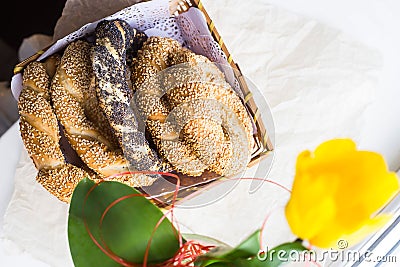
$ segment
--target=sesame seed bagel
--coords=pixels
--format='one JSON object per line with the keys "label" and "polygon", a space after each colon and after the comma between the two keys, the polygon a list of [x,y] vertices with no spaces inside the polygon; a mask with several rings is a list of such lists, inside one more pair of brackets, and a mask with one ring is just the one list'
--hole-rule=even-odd
{"label": "sesame seed bagel", "polygon": [[[103,125],[103,128],[98,128],[87,116],[88,111],[95,106],[91,103],[87,101],[92,99],[88,97],[93,75],[90,56],[91,45],[82,39],[69,44],[65,50],[61,59],[61,62],[52,81],[51,87],[50,91],[54,109],[58,119],[64,128],[65,135],[73,148],[86,165],[97,173],[102,176],[107,176],[128,171],[128,162],[123,156],[121,151],[115,145],[112,141],[103,134],[102,130],[110,127],[104,124],[104,120],[98,119],[99,123]],[[102,113],[97,113],[98,117]],[[97,109],[97,112],[101,111]]]}
{"label": "sesame seed bagel", "polygon": [[[176,171],[192,176],[199,176],[207,169],[207,165],[202,162],[185,143],[184,141],[179,138],[179,131],[177,131],[175,125],[169,122],[162,122],[162,120],[152,119],[147,119],[146,124],[147,128],[159,152],[171,165]],[[165,114],[164,121],[167,117]]]}
{"label": "sesame seed bagel", "polygon": [[183,128],[183,136],[184,143],[188,145],[195,154],[208,168],[210,170],[222,175],[227,173],[230,171],[225,169],[229,165],[226,161],[231,159],[232,155],[232,148],[229,136],[225,133],[221,124],[212,119],[198,118],[189,121]]}
{"label": "sesame seed bagel", "polygon": [[53,169],[43,169],[38,172],[36,179],[45,189],[60,200],[64,202],[69,203],[71,199],[74,190],[76,186],[82,179],[86,178],[90,178],[89,174],[80,168],[70,164],[64,164]]}
{"label": "sesame seed bagel", "polygon": [[254,143],[253,134],[253,127],[249,116],[245,108],[237,94],[233,91],[227,83],[224,84],[199,82],[191,82],[185,84],[179,85],[174,88],[169,90],[166,94],[166,98],[171,107],[175,107],[180,105],[183,103],[194,101],[200,99],[210,99],[215,100],[225,106],[235,114],[245,129],[247,137],[248,149],[250,152]]}
{"label": "sesame seed bagel", "polygon": [[96,88],[98,84],[94,75],[93,75],[89,86],[84,88],[83,93],[83,97],[84,101],[81,103],[84,110],[86,116],[89,121],[93,123],[94,127],[106,138],[109,143],[111,149],[115,150],[120,148],[118,141],[103,111],[100,106],[100,103],[97,97]]}
{"label": "sesame seed bagel", "polygon": [[[92,47],[88,42],[82,40],[78,40],[68,45],[63,54],[61,61],[51,85],[51,95],[53,102],[53,106],[58,119],[63,126],[65,135],[73,148],[84,163],[100,177],[104,178],[130,171],[130,165],[128,161],[124,156],[117,140],[99,104],[96,94],[96,81],[92,69],[92,63],[90,55]],[[150,185],[154,179],[143,175],[122,175],[112,179],[136,187]]]}
{"label": "sesame seed bagel", "polygon": [[[253,145],[252,128],[251,121],[244,106],[239,98],[226,81],[224,75],[215,64],[205,57],[194,53],[188,49],[183,47],[176,41],[170,38],[156,37],[150,37],[143,45],[133,66],[131,78],[135,93],[135,101],[158,150],[165,159],[179,172],[192,176],[200,176],[206,169],[221,175],[229,175],[241,170],[250,161],[250,152]],[[235,128],[233,121],[240,124],[239,128],[244,128],[245,135],[235,134],[237,144],[232,145],[230,136]],[[238,157],[238,152],[240,148],[244,149],[242,157]],[[194,102],[198,100],[208,100],[213,100],[212,105],[206,101]],[[214,105],[224,106],[226,108],[214,107]],[[237,163],[239,158],[242,163]]]}
{"label": "sesame seed bagel", "polygon": [[23,74],[23,87],[18,100],[18,107],[20,118],[20,132],[26,148],[37,169],[52,169],[64,164],[64,157],[58,143],[60,138],[57,119],[50,104],[48,91],[50,83],[50,79],[46,72],[44,65],[39,62],[32,62],[26,68]]}
{"label": "sesame seed bagel", "polygon": [[250,159],[250,153],[248,146],[246,131],[238,117],[229,107],[214,99],[206,99],[198,98],[183,103],[173,108],[166,119],[166,123],[173,124],[176,132],[180,132],[181,139],[200,160],[209,167],[207,169],[221,175],[231,176],[241,171],[247,166]]}
{"label": "sesame seed bagel", "polygon": [[65,159],[59,144],[60,136],[59,131],[58,122],[51,105],[49,94],[50,78],[47,72],[51,73],[44,67],[50,65],[35,61],[29,64],[25,69],[23,75],[23,88],[18,100],[18,108],[20,116],[20,133],[24,144],[38,172],[36,179],[45,189],[62,201],[69,202],[73,191],[78,182],[85,177],[93,178],[92,176],[82,169],[69,164],[65,163]]}

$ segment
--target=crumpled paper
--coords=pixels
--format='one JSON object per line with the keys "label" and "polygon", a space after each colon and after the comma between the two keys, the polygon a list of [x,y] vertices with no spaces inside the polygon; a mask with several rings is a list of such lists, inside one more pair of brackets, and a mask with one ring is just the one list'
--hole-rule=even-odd
{"label": "crumpled paper", "polygon": [[78,29],[85,24],[93,22],[110,15],[126,7],[130,6],[139,2],[145,2],[140,0],[115,0],[111,1],[107,0],[67,0],[61,16],[58,20],[55,27],[53,36],[53,40],[55,41],[73,32]]}
{"label": "crumpled paper", "polygon": [[[213,19],[229,50],[245,76],[256,84],[270,105],[275,129],[275,153],[272,168],[268,178],[290,188],[293,179],[295,162],[298,153],[306,149],[312,150],[322,141],[336,137],[351,137],[358,143],[360,130],[363,124],[365,111],[373,99],[378,80],[381,63],[380,55],[375,51],[355,41],[350,37],[317,21],[292,13],[259,0],[244,1],[224,0],[216,1],[204,0],[204,5]],[[261,226],[269,211],[273,214],[264,235],[269,244],[276,244],[294,239],[286,224],[281,211],[289,194],[266,182],[255,192],[249,193],[250,181],[241,181],[234,184],[222,183],[187,202],[193,206],[207,198],[219,195],[227,188],[232,188],[218,201],[194,208],[176,208],[174,215],[181,225],[193,232],[210,236],[234,245]],[[4,219],[4,238],[51,266],[71,266],[66,233],[67,205],[56,200],[34,182],[35,170],[24,149],[17,169],[15,191]],[[87,18],[87,14],[103,16],[117,10],[110,7],[115,1],[69,0],[56,29],[58,39],[95,17]],[[248,170],[246,177],[255,177],[260,168],[269,168],[266,161]],[[128,5],[128,1],[119,1]]]}
{"label": "crumpled paper", "polygon": [[[23,147],[20,160],[15,173],[15,187],[13,195],[5,215],[3,230],[4,238],[10,242],[5,245],[5,249],[26,251],[51,266],[73,266],[69,251],[67,235],[67,223],[68,205],[49,194],[36,180],[37,171],[25,148]],[[16,248],[13,244],[18,246]]]}
{"label": "crumpled paper", "polygon": [[[228,0],[220,1],[205,0],[204,5],[208,11],[244,76],[256,84],[271,108],[275,130],[275,153],[271,170],[267,178],[290,188],[293,180],[297,155],[305,149],[313,150],[320,143],[331,138],[348,137],[359,143],[361,129],[365,120],[365,112],[374,99],[382,66],[382,57],[376,50],[368,47],[342,32],[315,20],[267,3],[261,0],[241,1]],[[252,182],[242,181],[226,196],[216,203],[194,209],[176,209],[175,215],[177,220],[191,226],[192,231],[211,236],[231,244],[237,244],[254,230],[261,227],[263,221],[272,207],[278,207],[282,210],[288,196],[277,187],[264,182],[263,186],[253,193],[249,193]],[[288,241],[291,234],[284,221],[279,225],[278,218],[273,220],[277,227],[266,231],[266,239],[275,244]],[[225,185],[221,184],[190,202],[200,202],[202,198],[209,198]],[[247,171],[247,177],[257,177],[257,169],[268,168],[268,163],[263,163]]]}

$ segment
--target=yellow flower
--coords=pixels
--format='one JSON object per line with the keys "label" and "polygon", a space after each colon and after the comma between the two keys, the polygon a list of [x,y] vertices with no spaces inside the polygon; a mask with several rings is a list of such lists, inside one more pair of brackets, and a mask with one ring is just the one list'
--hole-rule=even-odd
{"label": "yellow flower", "polygon": [[350,246],[356,244],[368,235],[382,226],[390,219],[390,215],[384,214],[374,215],[399,191],[399,180],[395,173],[389,172],[382,156],[374,152],[357,150],[354,142],[349,139],[333,139],[319,145],[314,153],[307,151],[300,153],[297,159],[296,172],[291,197],[285,209],[286,218],[293,233],[303,240],[308,240],[312,245],[322,248],[336,248],[338,240],[345,240]]}

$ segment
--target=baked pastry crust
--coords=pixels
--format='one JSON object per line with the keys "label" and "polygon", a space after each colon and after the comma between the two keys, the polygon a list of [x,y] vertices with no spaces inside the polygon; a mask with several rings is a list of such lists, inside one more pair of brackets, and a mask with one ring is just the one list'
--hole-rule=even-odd
{"label": "baked pastry crust", "polygon": [[29,64],[25,69],[23,75],[23,88],[19,97],[18,106],[20,117],[20,133],[25,146],[38,171],[36,179],[39,183],[53,195],[62,201],[69,202],[75,187],[79,181],[85,177],[91,178],[91,175],[82,169],[65,162],[65,159],[59,144],[60,136],[58,122],[50,103],[49,87],[50,85],[50,77],[47,73],[45,64],[36,61]]}
{"label": "baked pastry crust", "polygon": [[[243,102],[226,81],[223,72],[206,57],[194,53],[171,38],[151,37],[136,33],[126,22],[117,19],[99,22],[95,31],[95,45],[81,39],[70,43],[63,52],[49,57],[43,62],[36,61],[29,64],[23,72],[23,89],[19,98],[20,126],[23,141],[38,171],[36,180],[52,194],[64,202],[68,202],[77,183],[85,177],[97,180],[107,178],[136,187],[151,186],[158,176],[122,174],[131,171],[176,171],[188,176],[200,176],[207,170],[223,176],[229,176],[243,170],[247,166],[254,143],[252,123]],[[66,162],[59,144],[60,134],[64,135],[83,163],[81,168]],[[151,148],[140,125],[141,121],[141,117],[158,153]],[[140,51],[134,50],[142,45]]]}
{"label": "baked pastry crust", "polygon": [[[130,165],[116,141],[110,126],[103,112],[99,107],[95,89],[96,85],[92,69],[91,51],[92,47],[88,42],[82,40],[78,40],[68,45],[63,54],[61,61],[51,85],[51,97],[53,101],[53,106],[58,119],[63,126],[65,135],[73,148],[84,163],[101,177],[105,178],[111,176],[125,173],[130,171]],[[146,180],[144,175],[122,175],[112,180],[120,180],[131,186],[146,186],[152,184],[154,178],[148,177]]]}
{"label": "baked pastry crust", "polygon": [[[150,37],[143,45],[132,69],[132,81],[135,92],[135,102],[160,153],[177,171],[190,176],[200,176],[206,169],[221,175],[228,175],[236,172],[247,165],[250,159],[250,152],[254,143],[251,120],[241,100],[226,81],[222,72],[207,58],[182,47],[177,41],[170,38],[156,37]],[[232,131],[226,131],[224,123],[229,120],[238,122],[237,125],[244,128],[245,137],[236,137],[234,147],[230,136]],[[234,148],[243,150],[244,157],[240,157],[242,164],[235,159]],[[215,115],[214,107],[218,111]],[[221,120],[221,113],[225,114]],[[226,108],[215,107],[219,105]]]}
{"label": "baked pastry crust", "polygon": [[105,20],[100,22],[95,29],[96,39],[96,43],[93,48],[93,68],[98,84],[97,89],[97,93],[100,105],[113,129],[126,158],[129,162],[132,170],[153,171],[167,171],[166,167],[162,162],[155,151],[150,148],[144,132],[140,130],[135,113],[131,106],[131,99],[133,94],[130,83],[130,72],[126,62],[126,54],[134,39],[132,30],[128,24],[124,21],[118,19],[109,21]]}

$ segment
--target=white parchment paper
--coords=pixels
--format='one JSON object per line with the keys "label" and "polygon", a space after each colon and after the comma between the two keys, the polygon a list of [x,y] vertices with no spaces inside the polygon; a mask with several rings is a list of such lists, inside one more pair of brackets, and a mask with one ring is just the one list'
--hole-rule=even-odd
{"label": "white parchment paper", "polygon": [[[341,32],[317,21],[285,10],[261,0],[241,1],[228,0],[220,1],[205,0],[204,4],[245,76],[255,83],[269,103],[274,119],[276,143],[274,161],[268,178],[288,187],[292,185],[297,154],[306,149],[313,150],[319,143],[331,138],[348,137],[359,143],[361,129],[365,119],[365,111],[374,99],[378,84],[382,65],[382,59],[379,53]],[[238,244],[242,239],[261,226],[269,211],[275,207],[282,207],[287,199],[287,193],[270,184],[266,183],[254,193],[249,193],[251,181],[241,181],[237,187],[221,200],[210,205],[193,209],[177,209],[175,214],[178,220],[191,227],[194,232],[215,237],[231,244]],[[291,234],[281,215],[272,221],[274,226],[266,230],[265,237],[269,244],[290,241]],[[191,201],[195,203],[214,194],[226,185],[220,185]],[[248,177],[257,177],[257,168],[268,168],[267,163],[263,162],[247,172]]]}
{"label": "white parchment paper", "polygon": [[[373,50],[355,41],[350,37],[317,21],[291,13],[259,0],[244,1],[222,0],[218,1],[204,0],[204,5],[209,12],[236,62],[238,62],[244,75],[254,82],[267,100],[272,110],[276,132],[276,153],[271,172],[268,178],[289,187],[291,186],[297,154],[304,149],[314,149],[317,144],[329,138],[338,137],[349,137],[358,142],[360,129],[363,124],[365,110],[373,99],[380,67],[380,55]],[[67,205],[58,201],[33,181],[36,173],[32,163],[24,150],[15,177],[16,182],[15,191],[4,219],[4,238],[10,245],[10,250],[26,251],[51,266],[71,266],[66,233]],[[281,207],[289,195],[267,183],[250,195],[248,181],[241,181],[234,189],[221,200],[202,207],[188,209],[176,208],[175,214],[178,221],[192,231],[214,237],[234,246],[254,230],[260,227],[267,213],[275,207]],[[93,11],[90,0],[71,0],[67,2],[79,4],[79,13],[68,4],[57,30],[58,38],[89,22],[78,19]],[[266,238],[270,242],[288,241],[292,236],[286,226],[283,218],[275,213],[270,226],[272,230],[266,231]],[[226,185],[222,184],[189,201],[195,203],[224,189]],[[62,31],[62,21],[68,21],[68,17],[80,22],[80,25],[71,24]],[[268,167],[263,162],[248,171],[247,176],[255,176],[258,168]],[[103,9],[99,4],[95,10],[101,9],[106,15],[110,11],[105,4]],[[113,1],[99,1],[109,3]]]}

